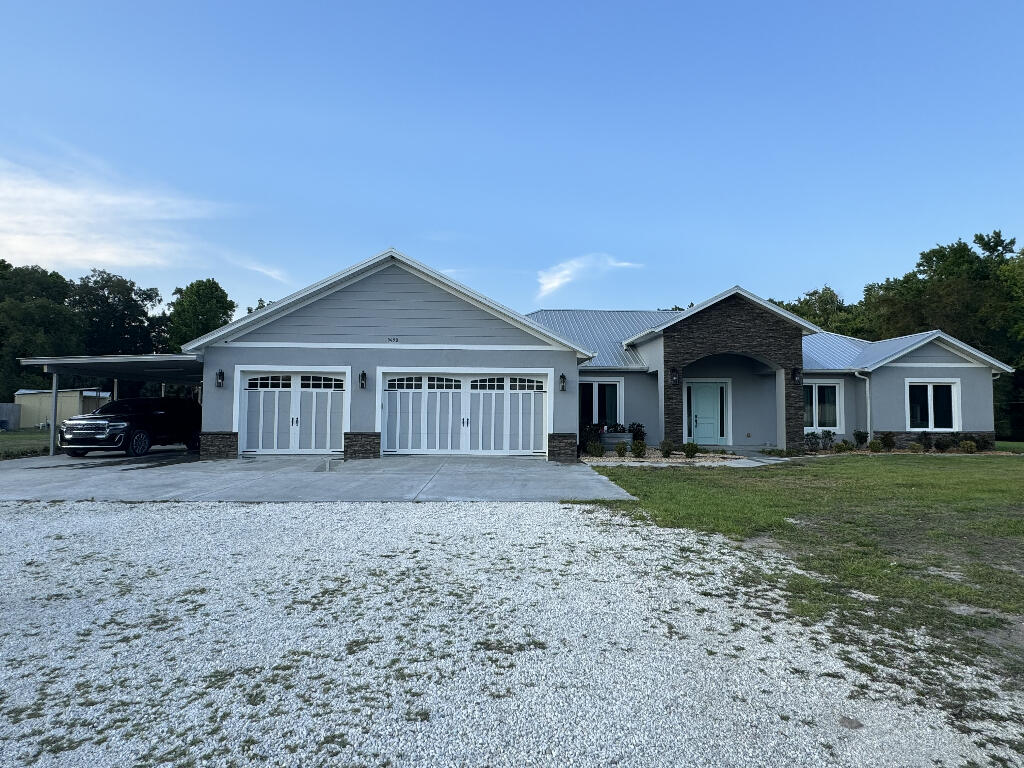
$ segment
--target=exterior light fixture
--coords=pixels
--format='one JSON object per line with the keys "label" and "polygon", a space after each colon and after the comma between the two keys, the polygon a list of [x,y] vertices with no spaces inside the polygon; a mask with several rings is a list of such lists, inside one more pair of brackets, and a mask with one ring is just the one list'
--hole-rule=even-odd
{"label": "exterior light fixture", "polygon": [[559,377],[560,391],[566,391],[566,386],[567,380],[566,376],[563,372]]}
{"label": "exterior light fixture", "polygon": [[794,367],[791,371],[791,381],[795,384],[800,384],[802,381],[802,369],[798,367]]}
{"label": "exterior light fixture", "polygon": [[366,381],[367,375],[365,369],[359,373],[359,386],[362,390],[366,388]]}
{"label": "exterior light fixture", "polygon": [[219,368],[215,375],[215,387],[223,387],[225,379],[225,374],[223,370]]}
{"label": "exterior light fixture", "polygon": [[679,373],[678,368],[672,367],[670,373],[670,379],[673,386],[678,386],[680,382]]}

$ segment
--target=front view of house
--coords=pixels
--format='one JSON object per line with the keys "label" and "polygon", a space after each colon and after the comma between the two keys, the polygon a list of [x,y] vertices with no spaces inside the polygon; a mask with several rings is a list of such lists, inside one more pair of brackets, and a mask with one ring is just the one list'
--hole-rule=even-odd
{"label": "front view of house", "polygon": [[580,426],[644,423],[650,444],[664,439],[718,446],[800,448],[806,431],[831,430],[840,440],[857,430],[894,433],[905,443],[922,431],[993,434],[992,379],[1012,368],[937,330],[876,343],[829,333],[737,286],[685,311],[542,310],[524,316],[397,252],[388,251],[188,343],[183,350],[203,363],[203,451],[207,456],[319,453],[365,458],[399,454],[536,455],[559,461],[576,461]]}

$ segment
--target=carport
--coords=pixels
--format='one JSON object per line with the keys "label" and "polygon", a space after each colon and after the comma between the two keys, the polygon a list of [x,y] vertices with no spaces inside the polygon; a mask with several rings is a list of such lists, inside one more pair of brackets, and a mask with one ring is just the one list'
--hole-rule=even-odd
{"label": "carport", "polygon": [[117,385],[119,380],[198,386],[202,383],[203,364],[201,354],[151,354],[147,355],[119,355],[22,358],[18,361],[24,366],[38,366],[51,375],[50,455],[56,454],[57,416],[57,406],[60,374],[102,378],[114,379],[113,399],[118,399]]}

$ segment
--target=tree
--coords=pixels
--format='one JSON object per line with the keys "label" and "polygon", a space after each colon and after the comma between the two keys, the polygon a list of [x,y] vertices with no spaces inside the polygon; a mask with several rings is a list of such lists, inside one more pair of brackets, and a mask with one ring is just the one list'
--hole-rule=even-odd
{"label": "tree", "polygon": [[822,288],[809,291],[793,302],[780,301],[772,299],[772,302],[806,319],[827,331],[849,335],[855,335],[862,327],[860,308],[856,305],[847,305],[834,289],[826,284]]}
{"label": "tree", "polygon": [[70,296],[69,305],[78,317],[82,328],[82,342],[81,353],[91,355],[120,354],[145,354],[153,351],[153,342],[150,332],[149,312],[162,302],[157,288],[142,289],[133,281],[106,271],[93,269],[89,275],[79,280]]}
{"label": "tree", "polygon": [[251,314],[255,311],[262,310],[274,302],[268,302],[262,298],[259,298],[255,307],[249,306],[247,308],[247,314]]}
{"label": "tree", "polygon": [[169,304],[169,312],[167,326],[167,336],[170,349],[180,351],[182,344],[199,337],[231,321],[237,305],[214,278],[193,281],[184,288],[175,288],[173,293],[175,300]]}

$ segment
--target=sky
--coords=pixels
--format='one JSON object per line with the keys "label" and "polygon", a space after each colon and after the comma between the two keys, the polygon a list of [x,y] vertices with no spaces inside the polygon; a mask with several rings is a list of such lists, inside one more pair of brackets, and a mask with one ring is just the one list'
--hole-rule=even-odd
{"label": "sky", "polygon": [[1024,63],[1018,50],[1024,7],[1020,2],[483,3],[19,2],[0,2],[0,257],[16,264],[39,264],[75,278],[97,267],[125,275],[164,294],[195,279],[215,277],[243,309],[260,298],[277,299],[392,246],[512,308],[659,308],[699,301],[738,283],[762,296],[790,299],[827,282],[848,301],[858,301],[864,284],[911,271],[921,250],[996,229],[1024,239]]}

